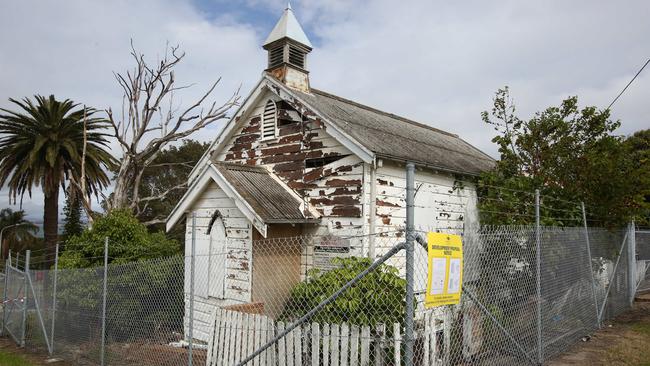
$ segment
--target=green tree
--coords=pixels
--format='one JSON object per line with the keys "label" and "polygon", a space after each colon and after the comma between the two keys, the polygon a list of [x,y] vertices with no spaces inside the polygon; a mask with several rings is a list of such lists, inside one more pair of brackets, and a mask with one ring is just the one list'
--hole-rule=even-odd
{"label": "green tree", "polygon": [[[107,315],[111,332],[110,337],[119,340],[131,339],[136,336],[154,337],[158,331],[165,335],[173,331],[182,333],[183,305],[183,279],[184,257],[180,253],[180,246],[176,241],[167,239],[162,232],[150,233],[145,226],[136,219],[130,210],[113,210],[105,216],[97,218],[93,223],[92,227],[67,240],[59,262],[61,270],[59,276],[59,306],[63,313],[76,311],[88,313],[95,313],[101,309],[101,301],[103,290],[103,271],[98,270],[104,263],[104,240],[108,237],[109,261],[107,290],[111,304]],[[75,332],[77,327],[101,330],[97,317],[97,323],[90,320],[88,324],[70,324],[71,332]]]}
{"label": "green tree", "polygon": [[67,240],[65,249],[60,257],[60,264],[62,268],[83,268],[103,265],[105,240],[108,237],[110,263],[125,263],[133,261],[171,256],[180,253],[180,247],[178,242],[166,238],[163,232],[150,233],[144,225],[138,221],[129,210],[113,210],[105,216],[95,220],[92,227],[84,231],[79,235],[73,236]]}
{"label": "green tree", "polygon": [[[140,197],[149,197],[150,199],[141,200],[136,207],[136,216],[152,230],[163,230],[165,220],[177,203],[187,191],[187,177],[193,168],[208,148],[209,144],[187,139],[179,146],[171,146],[160,152],[150,165],[146,167],[139,187]],[[180,227],[171,233],[171,237],[182,239],[184,235],[184,228]]]}
{"label": "green tree", "polygon": [[650,129],[646,129],[635,132],[625,140],[626,149],[633,166],[636,177],[635,181],[639,183],[640,187],[639,192],[639,196],[632,202],[641,202],[645,203],[638,208],[642,212],[636,217],[638,225],[645,226],[650,226]]}
{"label": "green tree", "polygon": [[523,224],[532,222],[534,215],[534,190],[539,189],[541,193],[541,211],[542,223],[548,225],[572,226],[581,224],[582,217],[579,202],[585,201],[590,219],[601,225],[611,226],[623,224],[638,215],[640,208],[644,206],[640,194],[642,187],[639,175],[622,138],[612,133],[621,125],[618,121],[612,121],[608,110],[599,110],[595,107],[579,108],[577,96],[568,98],[556,107],[551,107],[535,114],[530,120],[523,120],[516,116],[516,110],[507,87],[497,91],[492,112],[482,112],[482,118],[484,122],[493,126],[498,133],[492,141],[497,144],[500,158],[493,170],[486,173],[480,179],[479,190],[481,219],[483,224]]}
{"label": "green tree", "polygon": [[[41,186],[44,196],[44,227],[45,243],[51,255],[58,240],[58,204],[60,187],[64,186],[66,180],[73,179],[81,184],[82,164],[85,169],[85,185],[88,195],[98,192],[109,184],[109,178],[104,170],[113,164],[114,159],[107,150],[108,146],[107,134],[101,132],[108,126],[104,119],[93,117],[95,110],[88,108],[78,108],[79,105],[70,100],[59,101],[52,95],[47,97],[35,95],[35,102],[26,97],[22,101],[9,99],[19,110],[0,109],[0,186],[8,185],[10,198],[15,203],[18,195],[22,200],[26,191],[31,198],[32,187]],[[87,143],[84,150],[84,139]]]}
{"label": "green tree", "polygon": [[80,200],[73,191],[68,190],[66,193],[66,199],[64,209],[63,207],[64,219],[63,236],[65,240],[75,235],[80,235],[84,229],[84,225],[82,222],[82,204]]}
{"label": "green tree", "polygon": [[38,227],[30,221],[25,218],[25,212],[21,210],[19,211],[14,211],[9,208],[0,209],[0,230],[3,230],[2,241],[2,253],[0,254],[3,259],[7,257],[7,253],[10,248],[14,250],[21,250],[26,249],[25,244],[33,241],[34,235],[38,230]]}

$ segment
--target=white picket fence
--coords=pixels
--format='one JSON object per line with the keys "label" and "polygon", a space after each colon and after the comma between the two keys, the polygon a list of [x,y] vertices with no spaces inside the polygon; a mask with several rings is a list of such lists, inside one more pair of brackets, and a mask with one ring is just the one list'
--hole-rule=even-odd
{"label": "white picket fence", "polygon": [[[300,366],[304,365],[321,366],[376,366],[401,365],[403,331],[398,323],[392,324],[392,336],[388,337],[387,326],[379,323],[373,330],[368,326],[361,326],[344,324],[330,324],[306,323],[291,332],[254,359],[249,365],[258,366],[272,365],[287,366]],[[217,308],[213,314],[211,322],[214,326],[210,339],[206,361],[207,366],[229,366],[237,364],[285,329],[285,323],[280,321],[276,322],[265,315],[250,314]],[[423,318],[417,334],[421,364],[428,365],[436,360],[444,358],[444,354],[438,348],[437,336],[441,327],[436,325],[437,319],[429,312]],[[446,331],[443,344],[448,345],[448,335]]]}

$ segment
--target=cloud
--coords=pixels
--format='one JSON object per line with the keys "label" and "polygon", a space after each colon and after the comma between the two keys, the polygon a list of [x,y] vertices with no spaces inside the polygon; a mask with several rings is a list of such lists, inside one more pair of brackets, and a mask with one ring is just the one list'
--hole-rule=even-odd
{"label": "cloud", "polygon": [[[479,112],[489,109],[496,88],[509,85],[521,116],[526,117],[571,95],[579,95],[581,105],[607,106],[650,55],[650,44],[645,37],[650,31],[650,2],[638,0],[623,3],[588,0],[529,2],[511,0],[450,2],[438,1],[391,1],[310,0],[292,2],[297,16],[316,45],[308,61],[312,86],[453,132],[493,155],[492,130],[481,124]],[[167,0],[42,2],[30,0],[3,3],[0,38],[0,107],[7,107],[7,98],[52,93],[100,108],[110,106],[119,109],[121,94],[111,71],[122,71],[132,65],[129,55],[129,40],[133,38],[137,48],[153,59],[162,52],[167,41],[181,44],[188,55],[176,78],[183,83],[196,83],[195,87],[177,98],[185,102],[192,100],[218,76],[223,76],[223,83],[214,98],[222,101],[241,83],[244,94],[250,89],[265,67],[266,56],[259,46],[287,4],[281,0],[247,0],[235,3],[224,0],[197,0],[186,2]],[[613,117],[623,122],[620,132],[626,134],[649,126],[650,68],[636,81],[614,107]],[[210,140],[216,133],[218,126],[200,132],[199,139]]]}
{"label": "cloud", "polygon": [[[480,123],[480,111],[489,109],[496,88],[509,85],[522,117],[526,117],[571,95],[578,95],[582,105],[607,106],[650,55],[650,45],[644,37],[650,30],[646,17],[650,12],[650,3],[643,1],[626,2],[624,7],[619,3],[584,1],[559,2],[482,1],[458,2],[423,1],[398,3],[386,0],[362,3],[338,1],[305,1],[303,11],[322,42],[310,58],[312,84],[344,96],[454,132],[492,154],[496,151],[490,142],[492,131]],[[621,134],[649,127],[650,104],[644,102],[650,90],[650,68],[613,108],[613,117],[622,120]]]}
{"label": "cloud", "polygon": [[[123,72],[134,65],[130,56],[130,41],[153,62],[165,51],[167,41],[171,45],[180,44],[187,57],[175,72],[179,84],[195,84],[192,88],[175,94],[175,99],[180,104],[192,102],[218,78],[222,77],[221,85],[214,94],[214,101],[225,101],[241,84],[245,92],[260,77],[266,57],[259,47],[259,34],[249,25],[237,23],[226,14],[209,19],[191,4],[174,1],[76,1],[58,2],[23,1],[4,3],[0,18],[1,29],[0,36],[0,107],[12,108],[7,98],[20,98],[37,94],[54,94],[59,98],[67,98],[101,109],[111,107],[117,111],[121,110],[121,91],[114,78],[113,72]],[[35,187],[33,199],[26,196],[24,206],[32,219],[41,220],[42,193]],[[201,132],[197,138],[209,141],[220,127],[214,126]],[[0,191],[0,207],[8,204],[6,187]],[[120,151],[114,143],[114,151]]]}

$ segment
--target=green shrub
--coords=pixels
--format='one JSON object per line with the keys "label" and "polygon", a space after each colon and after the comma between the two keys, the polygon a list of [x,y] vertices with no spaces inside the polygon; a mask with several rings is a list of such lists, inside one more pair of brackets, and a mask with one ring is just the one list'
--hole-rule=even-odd
{"label": "green shrub", "polygon": [[[316,322],[339,324],[345,322],[350,324],[374,326],[379,323],[386,324],[388,329],[392,329],[392,323],[402,323],[405,311],[406,280],[400,277],[398,269],[392,266],[383,264],[369,274],[320,311],[311,319]],[[298,284],[293,288],[281,318],[291,320],[303,315],[330,296],[353,278],[372,264],[372,259],[352,257],[334,259],[334,263],[339,267],[329,271],[323,271],[315,269],[309,271],[306,281]]]}
{"label": "green shrub", "polygon": [[103,264],[105,238],[108,238],[109,246],[109,262],[114,263],[124,263],[138,260],[165,257],[180,253],[180,245],[175,241],[166,238],[163,232],[149,233],[146,227],[138,221],[129,210],[114,210],[107,215],[94,221],[92,228],[83,231],[80,235],[76,235],[66,240],[65,247],[60,258],[59,267],[64,268],[86,268]]}
{"label": "green shrub", "polygon": [[[103,284],[104,243],[107,236],[109,244],[109,262],[107,288],[107,338],[118,341],[131,340],[182,331],[183,307],[183,257],[180,253],[180,247],[176,241],[167,239],[163,233],[150,233],[130,212],[118,210],[96,220],[92,228],[68,239],[60,259],[59,289],[57,298],[59,303],[57,309],[78,319],[80,323],[95,322],[94,327],[98,329],[102,306]],[[71,327],[81,327],[77,331],[82,332],[85,325],[71,322]]]}

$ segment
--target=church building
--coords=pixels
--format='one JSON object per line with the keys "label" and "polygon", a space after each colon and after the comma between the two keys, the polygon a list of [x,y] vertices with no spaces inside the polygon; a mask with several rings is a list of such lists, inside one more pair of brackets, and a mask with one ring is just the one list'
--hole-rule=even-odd
{"label": "church building", "polygon": [[[188,178],[189,188],[168,218],[167,229],[182,223],[186,224],[186,256],[191,256],[191,241],[195,241],[195,318],[198,323],[206,321],[215,306],[244,308],[273,317],[279,314],[292,286],[304,279],[310,268],[330,268],[333,256],[357,256],[377,258],[404,236],[406,212],[406,161],[416,163],[415,225],[417,229],[459,233],[477,221],[474,178],[494,165],[493,159],[454,134],[317,89],[310,81],[309,55],[313,47],[289,5],[262,46],[268,52],[268,64],[260,79],[209,147]],[[419,247],[416,265],[426,269],[426,253]],[[194,330],[196,339],[208,338],[198,325]],[[426,284],[422,277],[415,290],[423,290]]]}

